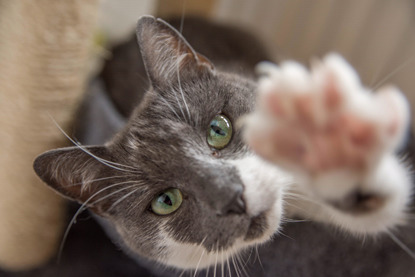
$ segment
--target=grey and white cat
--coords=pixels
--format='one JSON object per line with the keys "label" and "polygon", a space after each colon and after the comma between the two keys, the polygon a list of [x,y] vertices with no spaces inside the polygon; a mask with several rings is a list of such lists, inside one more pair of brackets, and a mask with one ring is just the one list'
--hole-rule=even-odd
{"label": "grey and white cat", "polygon": [[214,65],[204,56],[194,51],[180,33],[162,20],[147,16],[140,19],[137,28],[137,36],[142,56],[151,85],[139,106],[134,110],[126,126],[103,146],[79,146],[49,151],[38,157],[34,165],[35,171],[47,184],[65,196],[81,203],[98,215],[102,223],[132,256],[139,256],[178,268],[190,269],[206,267],[222,263],[243,250],[268,241],[279,229],[284,218],[297,215],[337,226],[351,233],[361,235],[381,233],[405,222],[405,213],[411,196],[411,182],[408,170],[394,152],[404,138],[409,118],[408,106],[396,89],[387,88],[377,96],[372,96],[361,85],[354,71],[338,56],[329,56],[310,71],[294,63],[285,63],[280,68],[266,64],[261,67],[267,76],[257,84],[237,63],[219,63]]}

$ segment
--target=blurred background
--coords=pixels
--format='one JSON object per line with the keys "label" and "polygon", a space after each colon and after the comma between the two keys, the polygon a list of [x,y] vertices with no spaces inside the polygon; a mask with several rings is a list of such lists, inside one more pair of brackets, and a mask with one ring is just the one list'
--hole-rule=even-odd
{"label": "blurred background", "polygon": [[397,84],[415,107],[415,0],[363,0],[355,1],[333,0],[200,0],[73,0],[69,1],[43,0],[0,0],[0,267],[17,270],[38,266],[55,255],[66,221],[65,206],[60,197],[49,191],[32,172],[32,161],[40,152],[67,144],[66,140],[51,120],[50,115],[65,129],[69,128],[78,104],[91,77],[98,72],[103,61],[111,55],[108,49],[129,38],[140,15],[151,14],[160,17],[184,16],[184,25],[187,16],[196,15],[250,30],[262,40],[276,62],[292,58],[306,64],[314,57],[321,57],[329,52],[339,52],[354,66],[367,86],[376,87],[388,83]]}
{"label": "blurred background", "polygon": [[371,0],[353,1],[331,0],[255,0],[203,0],[199,1],[181,0],[138,1],[130,0],[113,1],[103,0],[100,18],[100,27],[107,37],[110,43],[115,43],[121,40],[134,29],[138,14],[156,14],[161,17],[197,15],[251,30],[265,43],[276,61],[294,59],[306,64],[314,57],[321,57],[332,51],[340,53],[356,68],[365,84],[373,88],[385,82],[397,84],[407,95],[411,102],[415,104],[415,97],[413,80],[415,72],[415,0]]}

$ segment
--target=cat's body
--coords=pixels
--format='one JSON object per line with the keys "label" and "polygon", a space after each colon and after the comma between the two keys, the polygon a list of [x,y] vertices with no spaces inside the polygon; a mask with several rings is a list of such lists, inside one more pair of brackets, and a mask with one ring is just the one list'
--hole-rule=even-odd
{"label": "cat's body", "polygon": [[[60,164],[58,168],[65,168],[71,172],[70,178],[64,173],[55,172],[52,178],[41,175],[59,191],[88,205],[94,201],[99,204],[90,208],[111,222],[107,228],[133,255],[158,260],[169,265],[185,268],[205,267],[227,258],[228,255],[257,242],[265,241],[277,230],[281,219],[283,187],[272,185],[272,180],[282,179],[282,183],[290,182],[289,177],[254,156],[245,146],[239,129],[234,135],[231,144],[222,150],[214,150],[205,144],[205,128],[216,114],[223,114],[235,120],[253,110],[255,84],[245,76],[253,77],[253,65],[267,57],[258,45],[251,60],[238,62],[239,57],[253,48],[240,47],[242,52],[232,58],[227,53],[215,60],[214,53],[221,52],[214,47],[209,57],[209,50],[205,53],[217,66],[221,81],[210,75],[211,65],[205,58],[189,51],[183,41],[173,43],[180,50],[188,54],[182,60],[193,69],[189,71],[182,64],[166,69],[161,66],[153,68],[157,62],[149,51],[153,51],[150,46],[157,48],[157,40],[148,43],[161,32],[160,38],[175,35],[162,23],[146,18],[139,31],[139,40],[144,43],[144,58],[154,89],[162,93],[157,94],[153,91],[145,96],[141,108],[132,113],[133,118],[107,147],[113,151],[95,147],[88,151],[111,162],[97,168],[101,176],[83,173],[81,179],[75,175],[96,162],[81,151],[72,149],[69,156],[80,162],[81,168],[68,164]],[[264,272],[256,265],[248,270],[252,276],[273,276],[277,272],[289,276],[314,276],[306,273],[309,268],[318,276],[333,276],[334,273],[323,272],[323,268],[331,268],[341,276],[361,276],[369,274],[370,268],[376,273],[382,263],[373,268],[366,265],[372,261],[378,262],[379,256],[386,255],[388,260],[394,258],[380,252],[389,250],[390,243],[383,238],[381,243],[362,250],[373,257],[360,264],[353,264],[358,260],[367,258],[368,254],[359,256],[360,241],[353,239],[347,239],[342,235],[330,234],[334,229],[307,223],[293,223],[299,225],[286,227],[289,236],[293,237],[293,241],[278,237],[259,251],[266,252]],[[93,116],[83,118],[85,143],[102,144],[113,132],[122,127],[123,117],[110,107],[114,101],[123,115],[131,114],[132,103],[138,103],[142,98],[140,94],[128,102],[123,101],[131,92],[116,89],[107,75],[106,85],[113,100],[106,102],[104,95],[94,94],[101,100],[89,102],[85,111],[100,111]],[[151,201],[157,194],[170,187],[179,187],[184,191],[188,190],[184,198],[187,202],[175,212],[174,221],[152,214],[147,203],[140,207],[134,201]],[[240,181],[249,178],[259,181],[264,176],[269,180],[257,185],[250,194],[262,189],[256,196],[259,204],[254,204],[244,195],[242,204],[235,204],[240,194]],[[347,251],[355,257],[344,258],[346,266],[337,270],[335,252],[330,243],[347,244]],[[130,185],[138,173],[141,179],[134,181],[143,185],[161,186],[155,190],[148,188],[142,190]],[[128,81],[119,78],[114,82],[126,82],[128,88],[147,85],[133,78]],[[108,124],[100,133],[91,128],[106,115]],[[331,262],[321,261],[322,266],[316,265],[310,255],[319,255],[318,259],[325,257]],[[61,162],[56,152],[51,152],[45,159],[58,159],[48,164]],[[134,76],[136,66],[134,62],[127,74],[123,72],[122,76]],[[181,184],[191,181],[198,184],[198,188],[191,189]],[[405,264],[406,269],[396,268],[402,275],[414,270]],[[113,176],[122,176],[111,184],[103,183]],[[194,195],[202,197],[201,203],[191,203]],[[309,245],[294,246],[297,240],[303,242],[311,241]],[[72,188],[81,183],[86,187],[80,191]],[[123,192],[116,190],[118,183],[124,183]],[[189,214],[181,214],[186,208],[194,211]],[[107,67],[104,74],[111,74],[111,67]],[[314,250],[319,245],[318,254],[314,254],[309,250]],[[243,34],[237,38],[227,37],[232,41],[238,41]],[[158,184],[167,181],[173,183],[166,186]],[[102,196],[95,197],[94,192],[103,192]],[[252,171],[250,177],[243,176],[247,171]],[[409,265],[411,261],[407,255],[404,259]],[[186,138],[174,137],[186,133]],[[226,57],[231,58],[229,63],[224,62]],[[166,83],[161,82],[167,77],[170,81]],[[205,217],[203,224],[197,221]],[[200,75],[195,80],[194,72]],[[239,78],[235,73],[244,73]],[[222,69],[233,73],[222,73]],[[91,133],[100,135],[93,138]],[[175,51],[168,56],[176,56]],[[231,189],[228,184],[236,184]],[[97,185],[100,191],[91,186]],[[163,228],[157,227],[163,222]],[[143,119],[142,123],[135,118]],[[115,216],[122,213],[123,217]]]}

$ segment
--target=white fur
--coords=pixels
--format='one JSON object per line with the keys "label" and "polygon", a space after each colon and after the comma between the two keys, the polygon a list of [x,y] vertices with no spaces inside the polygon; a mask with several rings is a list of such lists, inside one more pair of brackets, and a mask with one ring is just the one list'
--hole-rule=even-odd
{"label": "white fur", "polygon": [[[268,225],[268,229],[260,238],[247,242],[238,237],[233,246],[227,250],[219,249],[210,252],[201,244],[181,243],[169,236],[168,230],[162,231],[160,245],[166,248],[160,261],[166,264],[185,269],[203,268],[212,265],[225,264],[234,255],[251,246],[267,241],[279,229],[284,207],[288,216],[297,215],[334,225],[357,235],[376,234],[394,227],[405,222],[405,212],[410,200],[411,190],[411,179],[406,168],[393,153],[403,140],[409,120],[408,105],[400,92],[394,88],[385,88],[375,95],[361,85],[357,73],[339,55],[329,55],[321,62],[315,61],[311,72],[301,65],[293,62],[286,62],[279,67],[268,63],[260,65],[259,70],[267,75],[260,80],[258,110],[247,118],[245,137],[249,145],[260,153],[266,154],[268,160],[277,161],[275,166],[253,154],[234,160],[220,160],[234,166],[238,171],[244,185],[243,197],[248,215],[254,217],[265,212]],[[312,94],[314,98],[312,108],[318,124],[324,124],[331,120],[331,115],[326,111],[318,98],[323,96],[319,92],[326,87],[327,80],[334,80],[335,85],[341,96],[341,103],[338,112],[350,112],[359,119],[369,121],[375,127],[377,137],[375,151],[368,152],[370,165],[367,169],[359,173],[346,167],[321,172],[316,175],[310,174],[300,165],[293,165],[285,162],[284,157],[272,157],[272,129],[279,124],[280,118],[275,118],[267,109],[266,96],[273,93],[279,93],[288,117],[296,117],[296,111],[290,100],[291,95],[303,95]],[[354,213],[343,211],[330,204],[333,201],[340,201],[356,190],[365,193],[377,195],[384,199],[383,204],[368,212]],[[216,163],[215,158],[205,156],[189,148],[188,153],[206,163]],[[384,130],[394,119],[396,123],[396,133],[389,134]],[[252,144],[258,134],[263,136],[260,144]]]}
{"label": "white fur", "polygon": [[[217,249],[217,251],[209,251],[203,246],[203,242],[196,244],[179,242],[170,236],[168,230],[161,231],[160,245],[166,248],[160,261],[164,264],[186,269],[204,268],[215,264],[219,265],[227,262],[231,257],[252,246],[266,242],[278,231],[283,213],[282,202],[282,196],[284,188],[292,182],[292,178],[288,175],[274,166],[266,162],[254,155],[250,155],[243,158],[225,161],[236,167],[244,184],[244,192],[243,197],[247,207],[247,214],[253,217],[265,212],[268,227],[266,231],[259,237],[253,240],[245,241],[244,238],[237,238],[234,244],[229,249]],[[207,158],[193,152],[194,157],[203,160],[207,163],[214,162],[214,158]]]}
{"label": "white fur", "polygon": [[[259,83],[259,98],[256,112],[247,118],[245,137],[249,145],[267,159],[289,170],[296,179],[296,185],[291,187],[286,198],[290,204],[286,206],[289,214],[295,214],[320,221],[330,223],[357,234],[371,234],[384,231],[404,222],[406,209],[411,196],[411,179],[406,168],[393,153],[404,139],[409,122],[409,111],[408,104],[400,91],[393,87],[385,87],[374,93],[361,85],[358,75],[343,58],[335,54],[330,54],[321,61],[314,61],[310,72],[301,65],[291,61],[282,63],[280,67],[269,63],[261,64],[258,69],[263,75]],[[311,174],[299,164],[293,164],[273,152],[274,148],[271,134],[276,128],[298,116],[293,100],[296,95],[312,95],[310,106],[317,121],[317,126],[321,126],[330,121],[332,116],[321,104],[322,91],[331,79],[341,97],[341,103],[336,112],[352,114],[364,122],[370,122],[375,130],[377,138],[372,152],[367,152],[367,158],[370,163],[369,168],[359,173],[348,168],[339,168],[316,174]],[[329,204],[332,201],[340,200],[356,190],[385,198],[384,204],[370,212],[355,214],[342,211]],[[285,111],[283,118],[275,116],[269,109],[270,94],[277,94],[279,104]],[[386,130],[395,122],[396,131],[392,134]]]}

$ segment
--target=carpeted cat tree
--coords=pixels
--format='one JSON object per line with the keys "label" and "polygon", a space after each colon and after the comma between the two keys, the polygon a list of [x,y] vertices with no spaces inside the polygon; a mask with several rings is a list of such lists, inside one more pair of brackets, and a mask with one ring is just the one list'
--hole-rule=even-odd
{"label": "carpeted cat tree", "polygon": [[46,150],[64,145],[66,141],[50,117],[52,117],[65,129],[69,128],[72,115],[83,92],[87,76],[89,52],[98,12],[99,0],[80,0],[62,1],[48,0],[26,1],[0,0],[0,224],[0,267],[9,270],[21,270],[37,266],[47,261],[55,254],[60,242],[65,221],[64,204],[61,197],[50,190],[37,178],[32,169],[32,163],[35,156]]}

